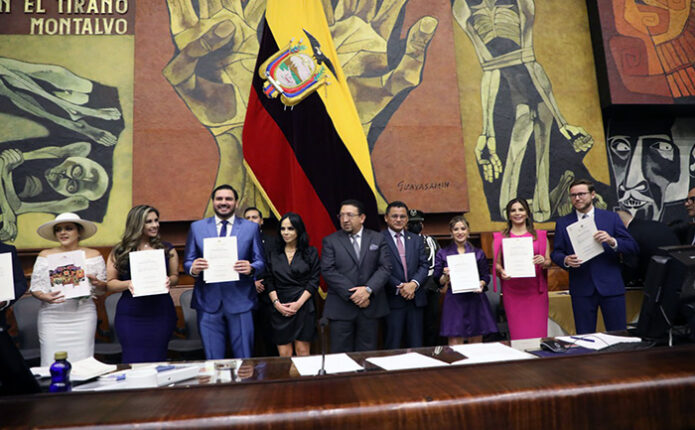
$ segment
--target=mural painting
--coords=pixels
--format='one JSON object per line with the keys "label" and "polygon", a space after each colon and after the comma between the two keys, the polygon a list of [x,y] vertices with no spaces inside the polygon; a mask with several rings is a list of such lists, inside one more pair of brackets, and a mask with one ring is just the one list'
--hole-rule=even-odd
{"label": "mural painting", "polygon": [[[125,212],[122,208],[130,205],[130,139],[126,130],[132,104],[132,36],[115,33],[116,23],[112,22],[113,35],[94,36],[95,28],[101,28],[81,15],[76,25],[75,17],[80,15],[79,11],[59,11],[54,3],[43,10],[13,10],[11,25],[2,27],[0,39],[0,203],[2,218],[0,240],[14,243],[19,247],[38,247],[44,243],[35,233],[36,226],[62,212],[74,212],[85,218],[99,223],[122,222]],[[107,245],[115,243],[119,232],[104,228],[92,242]],[[103,59],[99,54],[106,49],[116,55],[111,59]],[[118,29],[127,28],[127,20],[120,18]]]}
{"label": "mural painting", "polygon": [[622,209],[628,211],[636,218],[660,221],[668,224],[687,217],[683,204],[690,188],[695,185],[695,119],[690,117],[662,118],[612,118],[607,125],[607,149],[612,179],[618,203],[612,209]]}
{"label": "mural painting", "polygon": [[695,102],[695,3],[691,0],[668,1],[646,0],[616,0],[605,2],[595,1],[589,3],[595,11],[599,22],[592,23],[597,35],[596,39],[602,46],[606,70],[599,73],[607,77],[605,92],[606,98],[611,104],[688,104]]}
{"label": "mural painting", "polygon": [[[543,14],[537,13],[538,4],[531,0],[454,0],[452,14],[467,38],[466,43],[459,51],[459,79],[464,119],[464,140],[469,148],[473,145],[481,189],[471,190],[471,195],[484,194],[489,220],[500,221],[504,220],[503,210],[508,201],[516,197],[527,198],[536,222],[549,221],[570,211],[571,205],[567,196],[568,185],[576,178],[586,178],[595,181],[599,200],[596,206],[605,207],[612,198],[605,175],[598,175],[589,169],[585,159],[590,151],[596,151],[596,142],[602,142],[601,120],[595,91],[596,83],[585,74],[569,67],[562,71],[565,87],[559,91],[553,86],[557,76],[546,72],[545,63],[555,67],[558,61],[574,61],[585,68],[591,54],[590,47],[585,44],[552,47],[550,52],[566,50],[565,56],[544,55],[543,49],[538,49],[539,39],[545,49],[553,43],[554,35],[549,29],[570,25],[588,34],[587,22],[579,20],[582,14],[547,10],[555,6],[544,3]],[[582,87],[594,90],[594,94],[585,94],[575,99]],[[480,79],[475,82],[471,69],[479,73]],[[476,87],[478,93],[474,104],[472,91]],[[542,31],[537,31],[542,20],[550,20],[542,25]],[[475,218],[485,221],[484,213]],[[569,7],[580,8],[574,1]],[[466,51],[475,53],[474,60]]]}

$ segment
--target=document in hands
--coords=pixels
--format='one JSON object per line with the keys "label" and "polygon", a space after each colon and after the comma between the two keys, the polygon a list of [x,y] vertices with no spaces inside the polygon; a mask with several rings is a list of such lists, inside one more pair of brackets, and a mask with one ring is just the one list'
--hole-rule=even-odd
{"label": "document in hands", "polygon": [[15,299],[14,286],[14,279],[12,259],[12,253],[2,253],[0,256],[0,302]]}
{"label": "document in hands", "polygon": [[220,237],[205,238],[203,245],[203,258],[208,262],[208,269],[204,270],[203,275],[204,282],[226,282],[239,280],[239,273],[233,267],[238,260],[237,238],[234,236]]}
{"label": "document in hands", "polygon": [[480,288],[480,282],[476,259],[474,253],[467,253],[447,256],[447,262],[449,269],[452,294],[478,291]]}
{"label": "document in hands", "polygon": [[533,237],[522,237],[518,238],[502,238],[502,248],[505,273],[512,278],[522,278],[535,277],[535,267],[533,263]]}
{"label": "document in hands", "polygon": [[129,259],[132,283],[134,292],[133,296],[136,297],[169,293],[166,285],[167,277],[165,262],[165,255],[162,249],[129,252]]}
{"label": "document in hands", "polygon": [[66,299],[89,296],[91,295],[91,287],[87,279],[85,269],[85,255],[84,251],[79,250],[68,252],[48,255],[47,258],[49,269],[49,278],[52,289],[61,292]]}
{"label": "document in hands", "polygon": [[583,262],[589,261],[592,258],[604,252],[603,246],[594,239],[594,234],[598,231],[593,217],[583,218],[574,223],[567,226],[567,232],[575,254]]}

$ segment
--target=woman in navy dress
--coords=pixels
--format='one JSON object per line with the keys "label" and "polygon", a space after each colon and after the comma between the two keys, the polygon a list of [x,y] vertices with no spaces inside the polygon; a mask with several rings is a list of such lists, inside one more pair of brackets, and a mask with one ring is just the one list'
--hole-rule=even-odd
{"label": "woman in navy dress", "polygon": [[[497,332],[497,327],[486,296],[483,292],[490,280],[490,272],[486,257],[483,251],[474,247],[468,242],[469,232],[469,226],[467,220],[462,216],[454,216],[449,223],[449,226],[453,240],[451,244],[437,251],[433,276],[439,282],[440,290],[446,293],[442,310],[440,335],[448,338],[449,345],[463,344],[465,339],[469,343],[482,341],[482,335]],[[474,252],[476,260],[480,287],[476,292],[459,293],[453,294],[450,287],[449,269],[447,262],[447,256]]]}
{"label": "woman in navy dress", "polygon": [[159,213],[156,208],[146,205],[138,205],[130,210],[126,222],[126,228],[121,242],[116,245],[109,256],[107,264],[108,292],[123,292],[117,306],[115,320],[115,328],[123,349],[122,362],[127,363],[161,361],[166,360],[168,342],[175,328],[177,318],[173,302],[169,293],[137,297],[132,297],[133,289],[129,264],[129,253],[133,251],[164,249],[167,272],[167,289],[178,283],[178,256],[172,245],[161,240],[159,234]]}
{"label": "woman in navy dress", "polygon": [[267,275],[265,280],[274,309],[271,316],[274,340],[277,345],[280,356],[293,356],[293,345],[297,356],[308,355],[315,331],[315,309],[313,297],[318,290],[320,267],[317,249],[310,246],[304,223],[298,214],[290,212],[282,216],[280,221],[279,238],[267,252],[266,263]]}

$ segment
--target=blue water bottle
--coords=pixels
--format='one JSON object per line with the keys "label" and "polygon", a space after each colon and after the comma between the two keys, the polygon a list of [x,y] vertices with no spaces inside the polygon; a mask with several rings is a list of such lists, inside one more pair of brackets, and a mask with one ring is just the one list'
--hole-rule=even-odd
{"label": "blue water bottle", "polygon": [[50,392],[64,392],[71,391],[72,386],[70,380],[71,364],[67,360],[67,352],[63,351],[57,351],[54,356],[55,362],[50,366],[51,382],[49,389]]}

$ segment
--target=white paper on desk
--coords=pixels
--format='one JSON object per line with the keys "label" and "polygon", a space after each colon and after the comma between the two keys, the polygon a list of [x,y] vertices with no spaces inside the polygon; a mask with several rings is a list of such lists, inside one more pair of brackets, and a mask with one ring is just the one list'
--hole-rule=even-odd
{"label": "white paper on desk", "polygon": [[[94,378],[117,370],[117,366],[103,363],[97,360],[93,357],[89,357],[78,361],[71,362],[72,368],[70,375],[71,380],[78,382]],[[50,366],[45,366],[43,367],[32,367],[31,370],[32,374],[42,377],[50,377]]]}
{"label": "white paper on desk", "polygon": [[574,336],[564,336],[558,337],[555,339],[571,343],[572,343],[585,348],[593,350],[599,350],[618,343],[626,343],[639,342],[643,339],[637,337],[619,336],[602,333],[596,332],[598,333],[576,335]]}
{"label": "white paper on desk", "polygon": [[447,256],[447,264],[449,268],[452,294],[478,291],[480,288],[480,281],[475,253],[465,253]]}
{"label": "white paper on desk", "polygon": [[396,370],[415,369],[437,367],[449,366],[449,363],[415,352],[407,353],[389,356],[375,357],[368,358],[365,360],[386,370]]}
{"label": "white paper on desk", "polygon": [[161,294],[166,294],[169,292],[166,286],[167,276],[164,249],[134,251],[129,253],[129,258],[131,277],[134,292],[133,296],[137,297]]}
{"label": "white paper on desk", "polygon": [[[341,373],[346,372],[353,372],[363,370],[363,367],[356,362],[345,353],[338,353],[334,354],[329,354],[325,356],[325,369],[327,374]],[[317,375],[321,367],[321,355],[311,355],[313,356],[292,357],[292,361],[299,374],[303,376],[308,376]]]}
{"label": "white paper on desk", "polygon": [[204,239],[203,250],[204,258],[208,264],[208,269],[204,270],[203,276],[205,282],[227,282],[239,280],[239,273],[233,267],[238,260],[237,240],[236,236],[229,236],[227,237],[213,237]]}
{"label": "white paper on desk", "polygon": [[505,273],[512,278],[524,278],[535,277],[536,273],[533,261],[533,237],[521,237],[517,238],[502,238],[502,248]]}
{"label": "white paper on desk", "polygon": [[461,365],[492,362],[499,362],[517,360],[533,359],[537,357],[529,353],[518,350],[500,343],[482,343],[459,345],[450,346],[452,349],[468,357],[462,360],[456,361],[451,365]]}
{"label": "white paper on desk", "polygon": [[580,220],[567,226],[567,232],[575,254],[583,263],[604,252],[603,246],[592,237],[598,231],[593,217],[589,217]]}
{"label": "white paper on desk", "polygon": [[49,278],[51,286],[54,291],[60,291],[66,299],[89,296],[91,295],[91,287],[86,276],[85,267],[85,252],[81,250],[74,251],[47,255],[47,259],[49,268]]}
{"label": "white paper on desk", "polygon": [[0,256],[0,302],[13,300],[15,299],[13,266],[12,259],[12,253],[2,253]]}

